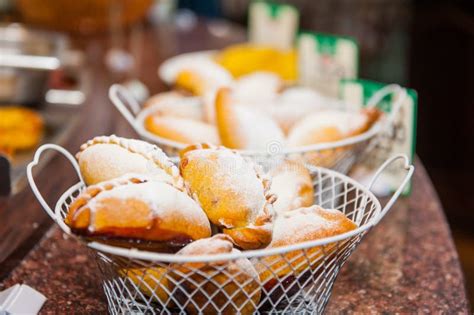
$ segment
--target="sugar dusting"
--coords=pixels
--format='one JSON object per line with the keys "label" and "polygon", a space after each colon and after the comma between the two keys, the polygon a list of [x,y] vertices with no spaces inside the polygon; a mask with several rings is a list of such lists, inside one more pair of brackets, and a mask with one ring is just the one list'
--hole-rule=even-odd
{"label": "sugar dusting", "polygon": [[349,136],[351,132],[363,127],[367,122],[367,116],[360,112],[351,112],[336,110],[325,110],[310,115],[295,124],[291,130],[288,139],[288,143],[297,143],[298,139],[302,139],[308,135],[319,132],[325,128],[334,127],[338,129],[343,136]]}
{"label": "sugar dusting", "polygon": [[173,182],[176,187],[180,189],[184,189],[184,184],[178,169],[160,148],[147,142],[139,140],[123,138],[113,135],[109,136],[99,136],[92,139],[83,144],[76,156],[79,160],[82,153],[88,148],[97,144],[115,144],[133,153],[141,155],[155,164],[158,168],[163,170],[172,177]]}
{"label": "sugar dusting", "polygon": [[193,96],[185,96],[176,92],[163,92],[165,93],[160,93],[154,96],[147,101],[144,107],[149,109],[150,113],[158,113],[162,115],[167,115],[175,117],[186,118],[200,121],[204,119],[203,110],[203,106],[201,98]]}
{"label": "sugar dusting", "polygon": [[103,201],[111,198],[124,201],[129,200],[140,200],[148,205],[153,217],[163,218],[171,215],[176,216],[180,216],[196,225],[204,227],[207,218],[204,213],[197,203],[189,196],[168,183],[152,180],[147,182],[116,186],[112,189],[103,191],[89,201],[87,204],[91,211],[92,217],[98,207],[100,207]]}
{"label": "sugar dusting", "polygon": [[301,207],[302,205],[302,199],[299,194],[302,183],[304,181],[298,173],[289,171],[286,171],[272,177],[272,182],[270,192],[276,195],[277,199],[273,205],[274,209],[277,213]]}
{"label": "sugar dusting", "polygon": [[283,132],[276,122],[269,116],[258,110],[243,106],[234,106],[230,103],[231,113],[228,114],[233,116],[228,118],[234,120],[234,126],[237,126],[234,131],[236,137],[239,137],[244,145],[241,149],[258,150],[266,150],[268,146],[274,143],[284,144],[285,138]]}
{"label": "sugar dusting", "polygon": [[224,68],[211,60],[207,59],[197,59],[191,62],[184,62],[180,64],[176,64],[175,72],[173,74],[173,81],[175,81],[179,73],[183,71],[189,71],[197,74],[205,82],[205,86],[210,88],[214,88],[219,86],[228,85],[233,81],[232,75]]}
{"label": "sugar dusting", "polygon": [[255,224],[259,225],[268,223],[267,217],[271,221],[273,214],[273,210],[271,206],[274,200],[269,192],[269,181],[260,171],[258,167],[248,160],[231,150],[223,148],[213,149],[194,150],[186,153],[186,157],[189,161],[194,160],[201,164],[201,168],[212,174],[213,182],[213,186],[218,187],[229,196],[234,196],[241,202],[241,206],[249,211],[249,220],[248,224]]}
{"label": "sugar dusting", "polygon": [[278,91],[283,87],[283,82],[280,77],[272,73],[263,71],[261,72],[255,72],[241,77],[232,84],[233,96],[238,104],[239,103],[256,107],[264,104],[268,104],[275,101],[278,96]]}
{"label": "sugar dusting", "polygon": [[[154,115],[149,117],[151,123],[158,129],[156,130],[149,130],[160,136],[176,141],[187,144],[191,144],[197,142],[208,142],[214,144],[220,144],[220,141],[217,129],[214,125],[209,124],[199,121],[184,118]],[[162,129],[161,133],[157,131]]]}
{"label": "sugar dusting", "polygon": [[224,149],[206,149],[204,150],[196,150],[188,152],[186,156],[189,160],[194,159],[198,159],[209,165],[208,169],[214,172],[212,176],[217,180],[220,188],[236,195],[242,202],[245,207],[253,211],[252,218],[255,218],[262,209],[265,202],[264,194],[265,196],[264,186],[256,174],[253,164],[250,163],[241,156],[230,150]]}
{"label": "sugar dusting", "polygon": [[274,224],[273,235],[273,239],[271,245],[278,246],[289,244],[294,244],[302,241],[309,240],[309,238],[316,239],[313,235],[319,235],[322,237],[338,234],[337,232],[341,229],[341,225],[344,221],[348,220],[342,212],[334,209],[324,209],[318,206],[312,206],[310,207],[302,208],[278,214]]}

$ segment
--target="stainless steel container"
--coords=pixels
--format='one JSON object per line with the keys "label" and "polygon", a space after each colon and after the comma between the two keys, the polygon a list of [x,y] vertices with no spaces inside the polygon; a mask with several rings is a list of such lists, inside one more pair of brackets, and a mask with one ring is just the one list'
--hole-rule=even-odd
{"label": "stainless steel container", "polygon": [[[36,31],[27,28],[19,24],[0,25],[0,104],[22,104],[37,107],[44,103],[44,98],[48,89],[49,76],[51,72],[65,66],[69,66],[70,60],[69,56],[68,43],[65,37],[55,33]],[[76,96],[78,91],[70,91],[76,93]]]}

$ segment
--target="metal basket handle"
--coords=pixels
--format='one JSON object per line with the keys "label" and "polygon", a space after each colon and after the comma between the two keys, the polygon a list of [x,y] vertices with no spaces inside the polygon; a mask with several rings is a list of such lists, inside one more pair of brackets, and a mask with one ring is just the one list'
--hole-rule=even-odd
{"label": "metal basket handle", "polygon": [[390,94],[397,95],[398,93],[398,97],[392,105],[386,121],[386,128],[392,125],[395,116],[399,111],[403,103],[407,97],[406,89],[396,84],[391,84],[382,88],[372,95],[367,104],[366,108],[372,108],[378,105],[383,98]]}
{"label": "metal basket handle", "polygon": [[33,176],[33,169],[39,162],[39,160],[43,152],[50,149],[56,151],[60,153],[68,159],[74,168],[82,184],[84,183],[80,170],[79,166],[75,159],[67,150],[62,147],[58,145],[52,144],[45,144],[38,148],[35,153],[33,161],[30,162],[27,167],[27,176],[29,184],[34,194],[47,214],[58,224],[65,233],[70,234],[70,228],[66,225],[62,219],[57,216],[47,203],[43,197],[37,186]]}
{"label": "metal basket handle", "polygon": [[403,169],[407,171],[407,173],[404,178],[400,185],[386,204],[381,211],[378,216],[376,216],[372,222],[373,226],[377,225],[380,220],[384,217],[398,198],[402,192],[408,182],[412,176],[415,168],[411,165],[409,160],[407,156],[403,154],[399,154],[385,161],[379,168],[376,172],[367,186],[370,191],[374,184],[386,168],[395,161],[402,158],[404,162]]}
{"label": "metal basket handle", "polygon": [[135,118],[141,109],[140,105],[127,89],[127,88],[122,85],[118,84],[113,84],[109,90],[109,97],[114,105],[128,122],[137,132],[136,122]]}

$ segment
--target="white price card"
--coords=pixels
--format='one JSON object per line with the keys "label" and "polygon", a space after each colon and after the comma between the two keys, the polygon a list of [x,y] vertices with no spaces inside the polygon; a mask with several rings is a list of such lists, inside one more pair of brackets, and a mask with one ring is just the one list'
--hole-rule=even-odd
{"label": "white price card", "polygon": [[298,54],[298,68],[299,80],[302,85],[314,88],[323,94],[329,96],[334,97],[338,96],[340,80],[345,78],[352,79],[357,78],[358,72],[358,60],[359,50],[357,42],[353,39],[349,37],[309,32],[303,32],[299,35],[297,44]]}
{"label": "white price card", "polygon": [[[393,123],[386,133],[384,132],[374,151],[361,163],[361,167],[368,171],[375,171],[386,159],[397,154],[402,153],[408,156],[412,162],[414,157],[416,144],[416,130],[418,98],[415,90],[411,89],[406,89],[407,95],[398,112],[394,117]],[[360,80],[342,80],[340,86],[340,97],[354,109],[360,109],[367,105],[368,100],[379,90],[386,84],[372,81],[358,79]],[[389,191],[394,191],[400,184],[405,174],[396,164],[382,174],[380,181],[386,184]],[[388,95],[376,106],[384,112],[390,112],[397,96]],[[411,191],[411,182],[405,189],[403,194],[408,195]]]}
{"label": "white price card", "polygon": [[254,1],[249,8],[249,20],[248,24],[249,34],[249,41],[256,44],[268,46],[283,50],[292,49],[298,28],[299,18],[298,10],[293,6],[285,4],[278,4],[270,2],[260,1]]}

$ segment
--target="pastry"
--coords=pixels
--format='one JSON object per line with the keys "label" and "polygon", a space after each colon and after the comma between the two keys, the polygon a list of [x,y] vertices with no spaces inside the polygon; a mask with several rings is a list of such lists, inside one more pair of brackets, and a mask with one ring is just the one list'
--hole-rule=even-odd
{"label": "pastry", "polygon": [[336,110],[327,110],[318,112],[310,115],[296,123],[288,134],[287,142],[290,147],[297,147],[326,142],[333,142],[359,134],[364,132],[370,128],[374,122],[378,119],[380,112],[374,109],[357,112],[352,112]]}
{"label": "pastry", "polygon": [[[314,204],[313,206],[284,212],[278,214],[274,225],[272,242],[267,248],[275,248],[283,246],[299,244],[303,242],[312,241],[345,233],[355,229],[357,226],[354,222],[346,217],[342,212],[335,210],[324,209]],[[313,247],[303,250],[296,250],[288,252],[284,254],[265,257],[256,265],[260,275],[260,279],[264,285],[268,283],[267,287],[274,283],[273,279],[275,276],[279,278],[285,278],[289,275],[297,274],[305,270],[309,267],[315,269],[319,264],[324,250],[330,251],[333,245],[329,245],[324,247]]]}
{"label": "pastry", "polygon": [[320,111],[329,106],[328,101],[312,89],[303,87],[291,87],[283,91],[274,102],[274,106],[267,108],[275,121],[277,122],[286,135],[295,123],[309,114]]}
{"label": "pastry", "polygon": [[81,146],[80,151],[76,156],[78,160],[81,172],[84,180],[87,185],[95,184],[107,180],[119,177],[128,173],[133,173],[148,174],[153,176],[158,179],[164,180],[169,182],[179,189],[183,189],[183,182],[178,169],[161,150],[156,146],[143,141],[121,138],[113,135],[111,136],[101,136],[90,140]]}
{"label": "pastry", "polygon": [[158,114],[151,114],[145,120],[145,128],[152,133],[163,138],[184,144],[188,144],[204,142],[208,142],[216,145],[220,143],[219,135],[215,126],[199,121],[183,118],[167,116],[162,116]]}
{"label": "pastry", "polygon": [[270,172],[272,182],[270,192],[276,196],[277,198],[273,205],[275,212],[280,213],[298,208],[311,206],[314,202],[314,192],[312,179],[308,170],[301,162],[294,160],[286,160]]}
{"label": "pastry", "polygon": [[178,100],[182,100],[184,98],[189,97],[189,95],[181,92],[180,91],[170,90],[172,91],[161,92],[152,96],[145,101],[143,105],[143,108],[147,108],[152,107],[157,104],[173,102]]}
{"label": "pastry", "polygon": [[182,95],[184,94],[174,91],[160,93],[152,97],[145,102],[144,108],[149,108],[150,113],[189,119],[197,120],[199,121],[204,119],[202,105],[202,101],[197,97]]}
{"label": "pastry", "polygon": [[[177,297],[186,307],[187,312],[191,314],[254,314],[260,299],[260,287],[258,274],[247,257],[234,260],[228,260],[205,263],[206,262],[189,262],[181,264],[171,264],[170,269],[171,276],[178,282],[175,290]],[[241,253],[238,249],[233,248],[232,240],[228,235],[218,234],[210,238],[198,240],[181,249],[176,255],[208,255]],[[211,299],[213,303],[208,303]]]}
{"label": "pastry", "polygon": [[282,146],[285,140],[283,132],[274,120],[263,112],[257,110],[249,107],[235,104],[231,90],[227,88],[222,88],[217,92],[216,101],[216,121],[222,145],[232,149],[259,150],[267,150],[274,145]]}
{"label": "pastry", "polygon": [[211,222],[223,229],[224,233],[230,235],[236,244],[243,249],[252,249],[264,247],[271,241],[271,234],[273,215],[272,204],[275,198],[269,192],[269,181],[263,177],[254,165],[235,152],[225,148],[215,148],[205,145],[201,146],[191,146],[181,152],[180,171],[191,194],[198,200]]}
{"label": "pastry", "polygon": [[[272,108],[272,106],[278,96],[278,92],[283,86],[283,82],[277,75],[267,72],[256,72],[241,77],[231,85],[234,103],[264,110],[268,108]],[[204,115],[207,122],[215,124],[216,120],[215,115],[215,105],[217,90],[213,89],[208,91],[203,95]]]}
{"label": "pastry", "polygon": [[215,60],[226,69],[235,77],[238,77],[258,71],[266,71],[274,73],[278,75],[284,80],[289,81],[293,81],[297,79],[297,64],[296,60],[297,56],[295,50],[279,50],[272,47],[258,45],[247,43],[230,46],[222,50],[215,56]]}
{"label": "pastry", "polygon": [[26,150],[31,149],[38,145],[43,134],[44,124],[43,120],[39,114],[32,110],[15,106],[0,106],[0,150],[12,154],[19,150]]}
{"label": "pastry", "polygon": [[279,91],[283,88],[284,83],[280,77],[270,72],[266,72],[260,71],[261,72],[256,72],[242,76],[235,81],[232,85],[233,96],[236,101],[241,104],[254,106],[271,105],[278,96]]}
{"label": "pastry", "polygon": [[198,239],[211,236],[210,223],[202,209],[192,198],[169,183],[157,181],[152,178],[142,175],[129,175],[90,186],[78,196],[70,206],[65,221],[74,233],[93,239],[109,241],[117,245],[132,247],[139,247],[162,251],[181,246]]}
{"label": "pastry", "polygon": [[176,76],[175,83],[176,87],[183,89],[197,96],[201,96],[208,90],[230,85],[233,79],[230,73],[221,66],[210,60],[204,60],[198,59],[195,63],[184,66],[176,72]]}
{"label": "pastry", "polygon": [[120,275],[128,278],[134,285],[138,287],[139,291],[147,297],[151,297],[153,301],[160,303],[160,305],[167,305],[169,301],[169,293],[170,291],[167,270],[166,268],[156,266],[149,268],[128,268],[120,270]]}

